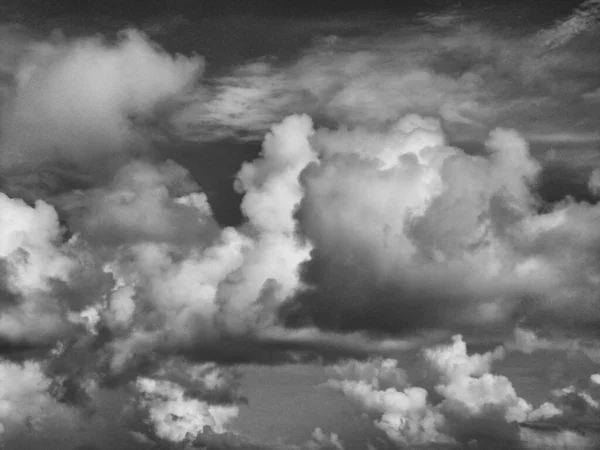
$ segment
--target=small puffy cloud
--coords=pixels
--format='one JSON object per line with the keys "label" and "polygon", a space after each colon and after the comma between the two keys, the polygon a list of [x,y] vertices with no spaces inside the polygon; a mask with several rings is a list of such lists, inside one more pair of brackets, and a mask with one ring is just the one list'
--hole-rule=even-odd
{"label": "small puffy cloud", "polygon": [[316,428],[313,433],[312,440],[308,442],[305,446],[307,450],[344,450],[344,446],[338,435],[334,433],[327,434],[323,432],[321,428]]}
{"label": "small puffy cloud", "polygon": [[430,366],[441,378],[449,381],[462,378],[469,376],[480,376],[490,372],[492,361],[504,358],[504,352],[503,347],[498,347],[494,352],[490,352],[483,354],[478,354],[468,355],[466,344],[460,335],[455,335],[452,339],[453,343],[449,346],[441,346],[424,349],[424,358]]}
{"label": "small puffy cloud", "polygon": [[549,402],[545,402],[533,411],[528,415],[528,420],[536,422],[537,421],[541,421],[555,417],[561,414],[561,410],[557,408],[554,404]]}
{"label": "small puffy cloud", "polygon": [[331,373],[339,378],[358,381],[363,380],[367,382],[375,388],[384,390],[391,387],[399,389],[407,386],[407,375],[402,369],[398,367],[398,361],[391,359],[376,358],[368,361],[364,361],[350,360],[345,363],[340,363],[330,368]]}
{"label": "small puffy cloud", "polygon": [[533,331],[521,328],[515,328],[512,339],[507,346],[512,350],[516,350],[526,354],[530,354],[539,349],[544,348],[548,348],[552,345],[550,342],[537,336]]}
{"label": "small puffy cloud", "polygon": [[600,194],[600,169],[594,169],[590,175],[588,182],[588,189],[592,195],[593,194],[597,198]]}
{"label": "small puffy cloud", "polygon": [[2,289],[5,297],[0,307],[0,337],[11,342],[42,343],[67,331],[70,326],[67,320],[68,303],[61,297],[68,292],[62,288],[70,285],[72,278],[81,268],[80,262],[75,255],[77,245],[76,241],[64,242],[56,211],[52,206],[42,201],[37,201],[34,207],[19,199],[13,199],[0,193],[1,226],[0,239],[0,259],[2,266]]}
{"label": "small puffy cloud", "polygon": [[147,410],[148,420],[153,427],[157,436],[162,439],[176,443],[184,441],[190,434],[194,436],[199,433],[207,426],[221,434],[229,422],[239,414],[238,407],[233,405],[213,405],[198,399],[187,397],[183,389],[176,383],[164,380],[155,380],[143,377],[136,380],[136,387],[141,394],[140,407]]}

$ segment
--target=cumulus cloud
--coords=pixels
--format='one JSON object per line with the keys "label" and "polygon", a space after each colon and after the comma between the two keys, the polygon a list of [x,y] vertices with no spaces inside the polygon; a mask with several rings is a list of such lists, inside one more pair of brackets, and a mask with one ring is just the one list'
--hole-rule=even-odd
{"label": "cumulus cloud", "polygon": [[313,433],[313,439],[307,443],[306,448],[310,450],[328,449],[335,450],[344,450],[344,446],[338,435],[334,433],[327,434],[323,432],[321,428],[316,428]]}
{"label": "cumulus cloud", "polygon": [[45,376],[39,364],[29,361],[22,364],[18,364],[3,360],[1,365],[2,375],[2,422],[5,432],[9,426],[26,425],[31,418],[38,422],[47,408],[52,405],[52,400],[47,392],[50,382]]}
{"label": "cumulus cloud", "polygon": [[107,157],[118,157],[120,153],[144,150],[146,146],[148,133],[139,133],[138,128],[155,116],[159,109],[176,99],[195,83],[203,68],[203,60],[197,57],[170,56],[137,31],[126,31],[116,44],[109,44],[100,38],[87,38],[71,41],[44,42],[32,45],[20,64],[15,77],[15,86],[10,97],[3,105],[2,121],[1,162],[4,169],[20,165],[35,166],[52,161],[60,160],[78,165],[101,161]]}
{"label": "cumulus cloud", "polygon": [[[453,344],[426,349],[423,354],[427,375],[422,381],[426,387],[421,387],[406,380],[402,386],[380,386],[378,378],[370,379],[357,371],[351,379],[331,380],[329,384],[338,389],[348,398],[373,416],[375,426],[385,432],[389,439],[404,448],[422,444],[466,443],[483,439],[493,443],[500,438],[506,444],[511,441],[511,434],[518,433],[518,426],[509,424],[525,419],[532,408],[526,401],[518,397],[508,379],[489,373],[491,361],[502,356],[500,351],[491,353],[467,355],[465,343],[460,336],[455,336]],[[374,361],[372,370],[383,365],[379,361]],[[387,361],[386,366],[394,364]],[[338,374],[344,374],[338,369]]]}
{"label": "cumulus cloud", "polygon": [[171,161],[160,164],[155,164],[138,160],[127,164],[121,168],[107,186],[90,190],[82,190],[65,194],[56,199],[56,203],[63,212],[72,218],[69,223],[70,229],[79,234],[89,243],[105,245],[117,245],[128,243],[152,241],[156,242],[193,243],[209,242],[216,238],[220,230],[213,218],[211,208],[206,197],[184,168]]}
{"label": "cumulus cloud", "polygon": [[[570,387],[555,392],[553,403],[547,402],[536,408],[518,395],[509,379],[491,372],[493,361],[504,358],[505,352],[503,346],[483,354],[468,354],[465,342],[457,334],[451,344],[425,348],[421,354],[423,369],[408,377],[404,371],[396,368],[397,360],[373,360],[361,363],[351,362],[330,368],[330,373],[336,377],[328,383],[371,417],[374,426],[385,432],[389,440],[403,448],[417,448],[421,445],[446,445],[450,448],[537,448],[543,441],[550,448],[560,448],[568,437],[550,438],[544,435],[549,423],[566,423],[570,420],[577,420],[577,426],[571,421],[570,441],[588,442],[579,428],[592,411],[596,411],[597,403],[585,389]],[[401,383],[384,382],[392,375],[392,370]]]}
{"label": "cumulus cloud", "polygon": [[69,432],[73,432],[80,423],[77,411],[57,401],[50,393],[52,380],[45,375],[43,365],[36,361],[25,361],[20,364],[3,359],[0,362],[0,424],[2,431],[1,436],[7,449],[16,444],[16,440],[22,434],[37,435],[43,435],[47,430],[57,426],[63,427],[67,424],[71,424]]}
{"label": "cumulus cloud", "polygon": [[153,426],[158,437],[173,442],[180,442],[190,435],[194,436],[203,430],[206,425],[218,433],[222,433],[229,422],[239,414],[237,406],[213,405],[203,401],[191,398],[186,398],[182,389],[175,383],[168,381],[159,381],[148,378],[139,378],[135,384],[141,395],[140,404],[142,408],[147,408],[149,420]]}
{"label": "cumulus cloud", "polygon": [[[298,237],[293,214],[302,194],[298,173],[315,157],[306,135],[313,123],[308,116],[292,117],[275,127],[265,140],[262,156],[241,168],[235,187],[245,196],[242,209],[248,221],[240,228],[221,228],[214,219],[206,196],[184,168],[149,152],[154,138],[152,128],[145,126],[194,84],[202,68],[201,58],[171,57],[137,32],[129,31],[111,45],[96,37],[33,46],[17,70],[14,90],[3,111],[2,168],[9,174],[33,174],[33,187],[41,181],[35,175],[40,165],[72,167],[75,173],[95,172],[99,161],[114,157],[115,166],[103,165],[104,174],[72,189],[62,187],[33,204],[2,194],[0,200],[3,222],[0,244],[3,298],[0,320],[3,345],[30,345],[38,358],[47,360],[41,367],[49,401],[96,411],[98,400],[89,391],[90,387],[125,389],[133,400],[133,422],[146,424],[135,436],[150,434],[150,440],[180,443],[209,426],[214,433],[223,433],[245,399],[235,394],[237,377],[213,364],[189,367],[168,359],[182,352],[202,362],[222,359],[220,347],[239,347],[238,358],[253,361],[252,347],[261,352],[261,333],[277,324],[277,308],[301,287],[299,265],[309,258],[310,245]],[[283,339],[277,338],[283,356],[289,348]]]}
{"label": "cumulus cloud", "polygon": [[[313,156],[304,131],[312,126],[308,117],[293,117],[274,128],[265,141],[263,156],[240,170],[238,188],[245,193],[242,209],[248,220],[242,229],[227,228],[220,230],[212,219],[205,197],[198,193],[188,193],[186,197],[172,198],[163,182],[156,185],[162,204],[145,205],[142,196],[154,200],[154,195],[146,182],[140,185],[138,193],[127,194],[132,201],[125,215],[121,199],[108,203],[105,210],[115,218],[103,222],[94,219],[103,209],[94,207],[89,224],[96,228],[92,237],[101,238],[99,230],[112,241],[120,234],[127,244],[117,248],[114,259],[107,263],[106,270],[113,274],[116,283],[107,313],[117,337],[112,345],[115,352],[114,368],[122,367],[132,354],[147,353],[154,348],[187,348],[192,351],[200,339],[200,349],[210,342],[216,343],[224,332],[234,340],[243,335],[251,338],[262,329],[275,325],[277,307],[300,288],[299,265],[309,258],[310,247],[297,237],[293,217],[294,209],[301,196],[298,174]],[[156,220],[131,220],[128,215],[139,204],[140,214],[151,214]],[[141,180],[155,180],[155,175],[143,168]],[[101,192],[99,198],[103,201],[110,197]],[[128,175],[123,178],[129,183],[135,179]],[[185,241],[187,225],[191,240]],[[120,219],[129,229],[121,228]]]}
{"label": "cumulus cloud", "polygon": [[499,129],[492,132],[481,155],[471,155],[449,144],[437,120],[410,114],[384,130],[363,128],[319,129],[309,138],[319,160],[307,165],[301,176],[304,193],[297,215],[301,231],[314,246],[312,258],[305,266],[305,281],[314,288],[301,292],[288,316],[288,324],[309,323],[331,329],[346,330],[372,329],[396,332],[424,327],[465,329],[485,325],[501,330],[511,329],[517,320],[525,320],[531,327],[542,322],[565,328],[576,324],[592,329],[598,318],[595,312],[597,274],[594,250],[596,234],[592,226],[598,209],[593,205],[568,199],[540,213],[535,187],[541,167],[531,155],[524,139],[515,131]]}
{"label": "cumulus cloud", "polygon": [[[230,429],[244,401],[235,370],[219,363],[296,361],[344,356],[370,359],[336,365],[329,384],[349,398],[394,445],[518,446],[535,440],[519,424],[578,424],[598,419],[597,374],[584,385],[562,389],[537,409],[518,395],[509,378],[492,373],[492,365],[510,350],[571,349],[593,355],[593,345],[583,341],[557,341],[528,332],[544,325],[552,332],[574,327],[592,336],[598,325],[598,206],[569,199],[541,210],[536,187],[542,169],[521,132],[489,124],[506,123],[534,97],[545,105],[549,94],[580,95],[587,82],[575,80],[572,89],[558,82],[549,69],[564,67],[566,57],[560,50],[571,38],[549,46],[556,57],[526,65],[525,60],[540,51],[538,40],[502,38],[471,24],[450,34],[436,54],[438,31],[459,18],[429,19],[426,32],[417,38],[328,39],[287,65],[263,61],[242,66],[208,86],[197,86],[204,65],[200,57],[171,56],[135,30],[123,33],[113,44],[96,37],[29,44],[20,64],[9,57],[0,61],[0,72],[14,73],[14,84],[5,96],[0,129],[0,164],[12,195],[0,194],[0,341],[27,362],[2,361],[1,422],[8,436],[14,427],[35,427],[50,409],[67,422],[72,406],[107,410],[98,391],[114,389],[121,395],[114,408],[128,404],[124,434],[137,445],[262,447]],[[259,157],[242,165],[234,180],[245,222],[239,227],[221,227],[214,218],[207,197],[185,168],[151,151],[158,138],[173,132],[183,139],[210,141],[233,136],[252,140],[268,129]],[[480,337],[504,336],[520,324],[511,341],[487,353],[469,354],[463,337],[455,336],[450,346],[433,344],[458,330]],[[316,429],[311,439],[295,449],[345,448],[339,435]],[[422,347],[419,378],[400,369],[397,354]],[[486,137],[475,153],[452,144],[463,129]],[[515,78],[517,92],[530,87],[535,95],[499,100],[498,108],[488,108]],[[38,191],[17,198],[30,187],[44,191],[45,200],[35,201]],[[545,129],[525,129],[530,137]],[[524,58],[513,51],[523,43]],[[596,191],[595,171],[588,188]]]}
{"label": "cumulus cloud", "polygon": [[[439,320],[448,320],[464,326],[471,320],[488,321],[491,326],[510,316],[523,285],[513,276],[517,258],[510,240],[512,231],[532,210],[536,202],[530,187],[539,171],[539,165],[529,156],[526,142],[515,133],[507,130],[495,130],[487,144],[488,157],[471,156],[448,144],[437,120],[408,115],[385,132],[366,129],[318,130],[312,140],[315,149],[321,156],[319,162],[308,166],[301,176],[305,192],[298,215],[302,231],[315,245],[314,257],[307,267],[308,279],[317,286],[314,292],[308,292],[302,302],[321,326],[394,328],[432,326]],[[367,307],[367,297],[378,303],[378,308]],[[435,297],[442,291],[446,302],[440,304]],[[332,323],[328,313],[335,315],[338,325]],[[376,323],[380,318],[388,319],[390,324]],[[453,315],[444,313],[446,307]]]}
{"label": "cumulus cloud", "polygon": [[[79,246],[76,238],[65,242],[55,209],[43,201],[37,201],[34,207],[19,199],[13,199],[1,193],[0,198],[0,208],[2,212],[2,231],[0,255],[3,269],[2,281],[3,299],[0,311],[1,336],[3,340],[15,343],[42,343],[49,339],[64,336],[72,326],[69,322],[68,312],[71,308],[76,311],[83,309],[90,300],[77,297],[78,288],[91,287],[86,282],[86,263],[94,264],[85,250]],[[92,298],[95,292],[91,291],[87,294]]]}

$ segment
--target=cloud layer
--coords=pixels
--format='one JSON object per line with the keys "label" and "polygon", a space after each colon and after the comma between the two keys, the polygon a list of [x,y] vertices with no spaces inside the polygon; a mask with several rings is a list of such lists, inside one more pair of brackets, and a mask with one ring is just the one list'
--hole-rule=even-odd
{"label": "cloud layer", "polygon": [[[12,29],[0,30],[15,38],[0,47],[0,78],[10,80],[1,91],[0,146],[0,295],[0,430],[5,443],[31,449],[42,441],[61,449],[67,435],[77,436],[73,444],[113,448],[118,440],[133,448],[228,448],[337,449],[354,445],[323,425],[303,444],[266,444],[234,432],[244,399],[236,363],[334,362],[330,384],[366,414],[373,428],[371,446],[410,448],[429,445],[475,448],[550,448],[543,426],[560,432],[555,441],[597,445],[582,433],[599,422],[598,374],[586,374],[585,381],[554,392],[551,400],[536,407],[519,395],[509,377],[492,372],[492,366],[514,351],[530,354],[537,350],[578,352],[598,361],[599,205],[571,198],[545,205],[538,190],[543,168],[528,141],[590,141],[588,109],[595,105],[597,86],[582,73],[582,58],[593,72],[600,63],[594,51],[596,4],[588,1],[568,19],[542,31],[507,36],[471,21],[454,28],[457,17],[422,17],[398,35],[348,39],[332,37],[319,41],[293,62],[253,61],[209,82],[203,79],[204,61],[200,56],[171,55],[138,30],[123,31],[114,42],[98,37],[32,39]],[[242,164],[230,182],[241,197],[242,225],[220,226],[199,180],[169,157],[169,150],[182,141],[207,143],[225,139],[254,140],[263,140],[259,157]],[[541,120],[516,131],[540,106],[548,119],[566,99],[579,105],[572,117]],[[401,355],[419,355],[419,375],[402,368]],[[488,345],[509,341],[480,353],[467,352],[468,339]],[[599,193],[597,169],[586,184],[592,198]]]}

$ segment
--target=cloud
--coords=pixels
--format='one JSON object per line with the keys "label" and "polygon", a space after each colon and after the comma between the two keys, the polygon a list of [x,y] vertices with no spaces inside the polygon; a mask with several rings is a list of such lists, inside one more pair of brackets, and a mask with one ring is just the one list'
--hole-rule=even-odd
{"label": "cloud", "polygon": [[563,19],[559,20],[551,26],[539,32],[538,37],[548,49],[554,49],[568,43],[582,34],[587,33],[594,30],[597,19],[600,17],[600,3],[596,0],[585,0],[569,16]]}
{"label": "cloud", "polygon": [[320,428],[316,428],[309,440],[299,445],[281,443],[269,444],[255,440],[248,436],[234,432],[216,433],[207,425],[191,442],[192,448],[216,448],[220,449],[271,450],[344,450],[344,445],[337,434],[333,433],[326,434]]}
{"label": "cloud", "polygon": [[[518,395],[509,378],[492,373],[492,365],[509,350],[568,349],[594,354],[587,341],[557,343],[525,330],[547,329],[551,335],[573,327],[583,336],[595,336],[598,324],[597,205],[567,199],[543,210],[535,188],[542,170],[523,136],[564,136],[563,124],[534,123],[524,134],[491,123],[509,124],[526,103],[554,108],[549,93],[570,98],[590,87],[578,78],[569,88],[553,72],[571,60],[561,50],[566,41],[548,51],[549,61],[524,62],[541,50],[530,36],[505,38],[470,23],[440,40],[436,33],[458,18],[444,19],[415,30],[413,38],[327,39],[288,65],[265,60],[241,66],[209,85],[198,82],[204,65],[200,57],[171,56],[136,31],[125,32],[113,44],[95,37],[30,44],[22,63],[1,59],[2,70],[16,75],[3,105],[0,162],[11,195],[0,194],[0,336],[16,361],[5,361],[7,417],[21,421],[50,407],[66,422],[74,406],[107,419],[104,396],[117,395],[115,411],[129,404],[121,434],[138,445],[256,447],[263,444],[236,434],[232,427],[244,400],[233,365],[240,362],[335,361],[347,356],[362,360],[338,364],[331,384],[367,414],[376,430],[396,445],[523,445],[523,423],[579,423],[597,415],[596,382],[565,389],[537,409]],[[240,227],[220,227],[205,194],[185,168],[152,151],[158,139],[167,135],[189,140],[254,139],[268,130],[259,157],[242,165],[234,180],[245,221]],[[469,354],[463,337],[456,336],[450,345],[435,345],[450,333],[465,332],[486,341],[492,335],[503,337],[520,324],[512,342],[486,353]],[[344,448],[340,435],[318,429],[300,448]],[[419,378],[400,369],[397,354],[422,348]],[[475,153],[452,144],[462,133],[487,137]],[[524,46],[524,58],[514,51]]]}
{"label": "cloud", "polygon": [[31,418],[38,420],[42,415],[43,411],[52,405],[52,400],[48,394],[49,380],[45,377],[41,366],[33,362],[26,362],[22,364],[12,363],[3,359],[1,366],[3,386],[2,397],[3,405],[1,419],[5,432],[9,426],[26,425]]}
{"label": "cloud", "polygon": [[588,183],[588,188],[591,193],[596,197],[600,194],[600,170],[596,169],[591,173]]}
{"label": "cloud", "polygon": [[285,74],[274,73],[270,63],[265,61],[257,61],[238,68],[216,81],[213,90],[209,86],[197,92],[195,98],[188,107],[180,111],[174,122],[178,132],[187,139],[208,142],[233,136],[242,140],[254,140],[268,130],[273,123],[277,122],[294,109],[294,103],[299,103],[290,91],[290,82]]}
{"label": "cloud", "polygon": [[327,434],[322,431],[321,428],[316,428],[313,433],[313,440],[308,442],[306,446],[310,450],[326,449],[337,450],[344,450],[344,446],[338,435],[334,433]]}
{"label": "cloud", "polygon": [[[375,426],[385,432],[389,439],[403,448],[424,444],[445,444],[477,442],[485,447],[501,441],[503,445],[518,441],[518,427],[516,423],[525,419],[532,409],[531,405],[516,395],[511,383],[507,378],[490,373],[492,359],[502,358],[502,347],[491,353],[468,355],[462,336],[455,336],[451,345],[442,345],[426,349],[422,354],[424,365],[424,378],[417,380],[423,387],[406,380],[403,386],[380,385],[381,379],[365,377],[365,371],[347,379],[330,381],[330,385],[339,390],[350,400],[372,416]],[[373,361],[373,369],[382,363]],[[343,376],[345,371],[337,369],[337,373]]]}
{"label": "cloud", "polygon": [[[468,326],[471,320],[495,326],[509,319],[525,286],[514,274],[518,258],[510,235],[533,210],[536,201],[531,189],[540,167],[530,156],[525,141],[514,132],[500,129],[492,133],[487,144],[488,157],[468,155],[458,148],[448,146],[438,121],[409,114],[384,132],[361,128],[317,131],[311,140],[321,160],[308,166],[301,175],[305,193],[298,214],[301,230],[315,246],[312,259],[306,266],[307,281],[316,287],[302,295],[299,301],[317,325],[348,330],[369,327],[394,331],[425,326],[434,328],[438,322],[446,320],[450,326]],[[445,300],[440,304],[438,297],[442,291]]]}
{"label": "cloud", "polygon": [[[529,417],[534,421],[525,424],[528,438],[530,445],[526,448],[540,448],[551,440],[555,448],[580,448],[584,449],[591,448],[597,448],[600,443],[600,436],[598,426],[598,420],[600,413],[598,399],[599,392],[593,375],[589,378],[579,380],[576,386],[571,386],[553,391],[553,403],[546,403],[540,407],[541,414]],[[531,430],[538,430],[537,434],[528,433]]]}
{"label": "cloud", "polygon": [[190,435],[194,436],[203,430],[206,425],[218,433],[222,433],[229,422],[239,414],[237,406],[213,405],[203,401],[191,398],[186,398],[182,389],[175,383],[163,380],[157,381],[146,377],[137,379],[136,386],[142,396],[140,402],[141,407],[148,409],[148,418],[155,430],[157,437],[173,442],[180,442]]}
{"label": "cloud", "polygon": [[[564,436],[543,436],[548,423],[565,423],[575,419],[580,426],[591,409],[595,411],[597,404],[586,391],[570,387],[554,393],[555,403],[547,402],[534,409],[530,403],[518,396],[509,378],[491,373],[493,361],[504,358],[505,352],[503,346],[484,354],[468,354],[466,345],[461,336],[454,336],[452,344],[425,348],[421,354],[422,370],[411,372],[411,378],[401,369],[396,369],[397,361],[376,359],[363,363],[351,362],[330,368],[330,374],[336,377],[329,381],[329,385],[341,393],[372,419],[373,425],[383,431],[389,440],[402,448],[418,448],[422,445],[445,445],[449,448],[537,448],[544,441],[547,448],[563,448],[564,440],[587,442],[588,438],[571,422],[572,432],[564,431]],[[403,382],[399,383],[385,382],[393,373]]]}
{"label": "cloud", "polygon": [[[114,156],[114,165],[104,164],[105,172],[71,188],[61,180],[32,205],[2,193],[0,200],[4,223],[0,240],[3,299],[0,315],[3,345],[28,345],[45,380],[47,401],[101,415],[102,397],[107,389],[126,390],[122,403],[133,397],[131,422],[142,427],[136,431],[153,441],[178,443],[210,426],[214,433],[223,433],[244,399],[236,393],[238,382],[233,370],[205,362],[227,360],[227,345],[241,348],[240,357],[248,362],[268,353],[269,344],[263,345],[262,334],[278,323],[277,308],[301,287],[299,265],[309,258],[310,245],[298,237],[293,214],[303,192],[297,177],[306,164],[315,158],[306,135],[313,123],[308,116],[290,117],[267,135],[261,157],[241,168],[235,187],[245,196],[242,209],[248,221],[240,228],[221,228],[214,219],[206,197],[184,168],[151,152],[154,135],[146,122],[193,86],[202,67],[200,58],[171,57],[138,33],[130,30],[111,45],[96,37],[34,46],[16,73],[16,86],[3,114],[2,169],[19,184],[19,173],[34,177],[32,183],[18,185],[22,189],[37,188],[43,177],[35,177],[38,168],[83,174]],[[280,359],[291,360],[285,338],[266,337],[280,346]],[[175,355],[192,354],[198,365],[172,361]],[[96,385],[103,391],[99,399],[89,388]],[[23,133],[25,125],[37,132]],[[126,439],[139,441],[128,433]]]}
{"label": "cloud", "polygon": [[123,33],[116,44],[109,44],[100,38],[85,38],[73,41],[42,42],[32,45],[16,71],[15,86],[9,99],[3,104],[1,154],[0,161],[4,169],[21,165],[37,166],[57,159],[78,165],[101,161],[109,157],[144,149],[147,145],[148,132],[140,133],[139,129],[156,115],[159,110],[182,94],[195,83],[203,68],[203,60],[197,57],[170,56],[137,31],[130,30]]}
{"label": "cloud", "polygon": [[[295,206],[301,196],[298,174],[313,155],[304,132],[313,125],[307,117],[292,117],[278,126],[266,138],[262,158],[241,168],[238,187],[245,194],[241,209],[249,220],[242,229],[216,229],[206,202],[200,194],[188,193],[189,202],[169,198],[166,189],[158,185],[164,201],[190,216],[187,220],[181,215],[166,218],[163,228],[168,234],[149,240],[145,221],[128,221],[127,245],[118,247],[116,256],[107,266],[117,282],[111,316],[125,308],[125,323],[130,321],[125,334],[119,334],[112,344],[115,352],[114,367],[121,367],[133,353],[147,353],[156,348],[194,348],[200,340],[202,347],[211,342],[218,346],[223,333],[234,341],[239,338],[252,339],[277,322],[276,312],[279,305],[301,287],[298,266],[309,257],[310,247],[296,237],[293,215]],[[189,246],[183,240],[185,222],[189,223],[189,234],[198,236],[195,245]],[[107,205],[107,211],[112,214],[119,210],[121,204],[112,202]],[[158,215],[164,207],[145,208],[146,214]],[[116,229],[109,225],[104,234],[114,239]],[[152,227],[159,231],[161,220],[152,220]],[[136,307],[134,312],[127,298],[135,298]],[[146,184],[141,192],[147,197],[150,193]],[[127,217],[119,212],[119,217]]]}
{"label": "cloud", "polygon": [[206,197],[184,168],[171,161],[159,164],[137,160],[127,164],[120,168],[108,186],[87,190],[82,190],[61,195],[55,201],[62,212],[72,218],[69,222],[71,231],[80,234],[88,243],[104,245],[119,245],[124,243],[151,242],[193,243],[210,241],[216,238],[220,232],[218,224],[214,221],[211,208]]}
{"label": "cloud", "polygon": [[[351,125],[378,126],[390,123],[409,113],[440,116],[453,140],[481,139],[494,127],[517,128],[531,140],[558,143],[565,135],[571,141],[598,140],[594,122],[589,119],[594,99],[588,96],[598,88],[597,83],[584,74],[595,72],[600,67],[594,23],[597,12],[596,1],[585,3],[568,18],[548,28],[528,30],[506,27],[501,29],[485,17],[453,11],[404,19],[401,27],[380,28],[377,32],[361,36],[332,36],[318,40],[292,60],[260,59],[236,66],[231,71],[212,80],[177,117],[178,131],[188,139],[205,142],[229,138],[258,141],[271,124],[292,113],[306,112],[319,122]],[[569,118],[560,113],[564,100],[573,104]]]}
{"label": "cloud", "polygon": [[72,433],[79,423],[78,412],[58,402],[50,395],[51,379],[45,375],[43,365],[35,361],[25,361],[21,363],[15,363],[2,358],[0,365],[0,422],[4,444],[10,447],[21,434],[40,435],[45,434],[47,429],[51,429],[56,426],[65,427],[65,424],[71,424],[70,429]]}
{"label": "cloud", "polygon": [[505,348],[510,351],[519,351],[526,354],[531,354],[536,351],[544,350],[542,351],[566,352],[570,354],[583,354],[592,361],[596,362],[600,360],[600,348],[596,339],[591,339],[569,338],[557,333],[548,337],[541,337],[532,330],[516,327],[512,337],[504,343]]}
{"label": "cloud", "polygon": [[311,288],[301,291],[285,313],[288,326],[311,324],[325,329],[345,331],[370,330],[400,333],[424,328],[466,330],[486,326],[501,333],[513,328],[518,320],[534,327],[543,323],[565,329],[577,324],[591,333],[598,319],[594,306],[597,277],[594,250],[597,236],[592,225],[597,212],[595,205],[567,199],[540,213],[535,188],[541,168],[531,155],[524,139],[515,131],[499,129],[492,132],[481,155],[472,155],[448,144],[438,120],[409,115],[384,130],[363,128],[320,129],[307,132],[318,160],[308,164],[301,174],[303,197],[296,215],[300,230],[314,246],[311,260],[304,265],[304,281]]}
{"label": "cloud", "polygon": [[[0,208],[2,212],[2,230],[0,254],[3,271],[2,278],[3,298],[0,315],[1,335],[3,340],[15,343],[43,343],[48,339],[56,338],[67,333],[71,325],[68,320],[67,312],[69,305],[75,309],[85,307],[85,301],[73,299],[75,304],[68,305],[68,294],[79,282],[73,282],[73,275],[85,273],[80,269],[77,258],[78,246],[76,240],[62,242],[62,233],[55,208],[42,201],[38,201],[33,207],[18,199],[12,199],[1,193],[0,198]],[[86,257],[85,252],[81,252],[81,258]]]}

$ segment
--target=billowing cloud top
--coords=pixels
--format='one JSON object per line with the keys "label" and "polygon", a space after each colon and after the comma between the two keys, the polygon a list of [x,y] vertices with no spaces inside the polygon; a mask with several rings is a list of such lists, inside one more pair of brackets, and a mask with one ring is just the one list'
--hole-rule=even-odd
{"label": "billowing cloud top", "polygon": [[[457,13],[418,16],[401,30],[368,36],[330,36],[315,40],[302,54],[280,61],[263,57],[204,75],[203,57],[170,53],[143,32],[130,28],[114,36],[40,37],[17,25],[0,28],[0,104],[0,295],[0,433],[6,448],[85,448],[265,448],[299,450],[374,448],[558,448],[557,444],[597,448],[600,376],[596,370],[554,387],[546,402],[529,401],[505,372],[510,359],[558,353],[598,364],[600,236],[597,230],[600,169],[592,167],[578,178],[588,201],[565,195],[551,203],[541,188],[550,162],[557,163],[574,144],[586,147],[569,164],[571,170],[596,158],[590,148],[599,140],[589,113],[598,105],[597,1],[586,1],[567,18],[541,29],[504,32]],[[335,430],[335,424],[315,424],[303,443],[267,443],[234,430],[248,403],[240,376],[246,364],[302,363],[326,365],[332,379],[326,382],[354,405],[369,434],[355,442]],[[193,165],[175,162],[181,152],[225,151],[218,146],[231,141],[262,142],[260,152],[225,175],[217,164],[210,168],[237,193],[243,222],[226,227],[215,218],[213,197]],[[551,158],[539,158],[537,145],[563,145]]]}

